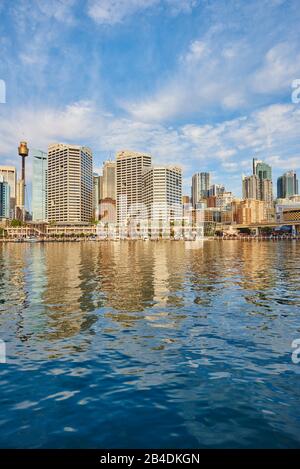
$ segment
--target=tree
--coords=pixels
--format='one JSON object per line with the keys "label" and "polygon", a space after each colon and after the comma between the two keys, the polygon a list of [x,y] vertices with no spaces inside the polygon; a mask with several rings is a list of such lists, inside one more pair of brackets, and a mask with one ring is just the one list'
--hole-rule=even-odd
{"label": "tree", "polygon": [[17,219],[13,219],[11,222],[11,227],[21,227],[23,225],[22,221],[21,221]]}

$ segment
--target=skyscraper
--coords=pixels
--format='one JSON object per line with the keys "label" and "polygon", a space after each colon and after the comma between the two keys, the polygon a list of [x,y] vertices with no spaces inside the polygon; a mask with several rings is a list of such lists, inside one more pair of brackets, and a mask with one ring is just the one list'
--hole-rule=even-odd
{"label": "skyscraper", "polygon": [[32,186],[32,217],[33,221],[43,221],[47,220],[47,180],[48,162],[47,153],[39,150],[32,150],[33,163]]}
{"label": "skyscraper", "polygon": [[128,208],[134,204],[141,203],[143,202],[142,193],[142,173],[145,168],[151,166],[152,160],[151,156],[143,153],[128,151],[122,151],[117,153],[116,158],[116,186],[117,222],[120,223],[127,218]]}
{"label": "skyscraper", "polygon": [[47,200],[48,214],[48,220],[53,222],[62,223],[87,223],[91,221],[93,213],[93,161],[92,152],[89,148],[75,145],[59,144],[53,144],[49,146],[48,155],[48,196]]}
{"label": "skyscraper", "polygon": [[99,220],[99,204],[101,199],[100,194],[101,184],[100,179],[100,177],[102,182],[102,176],[98,175],[97,173],[93,173],[93,219],[95,220]]}
{"label": "skyscraper", "polygon": [[16,168],[12,166],[0,166],[0,176],[3,176],[3,181],[8,183],[8,184],[10,188],[10,212],[11,216],[13,215],[16,203],[17,180],[17,177]]}
{"label": "skyscraper", "polygon": [[9,182],[4,181],[4,176],[0,174],[0,219],[6,219],[10,218],[10,187],[8,183]]}
{"label": "skyscraper", "polygon": [[259,182],[257,177],[256,175],[252,175],[250,176],[243,176],[242,180],[243,188],[243,198],[246,199],[258,199],[258,186]]}
{"label": "skyscraper", "polygon": [[258,182],[257,193],[256,199],[266,201],[269,205],[273,200],[273,191],[272,174],[272,170],[271,166],[267,164],[260,160],[253,158],[253,174],[258,178]]}
{"label": "skyscraper", "polygon": [[116,162],[114,161],[105,161],[103,165],[103,189],[102,198],[105,199],[110,198],[108,199],[116,200]]}
{"label": "skyscraper", "polygon": [[175,166],[151,166],[144,169],[142,178],[143,190],[143,202],[147,208],[149,216],[153,218],[160,217],[168,218],[174,216],[179,216],[182,209],[182,169]]}
{"label": "skyscraper", "polygon": [[210,186],[209,191],[209,195],[210,197],[214,196],[218,196],[223,194],[225,193],[225,189],[224,185],[216,184],[214,184]]}
{"label": "skyscraper", "polygon": [[297,176],[295,171],[292,170],[285,173],[280,177],[278,178],[277,183],[277,197],[280,198],[288,198],[298,194],[298,181]]}
{"label": "skyscraper", "polygon": [[242,185],[243,183],[243,195],[244,199],[251,199],[262,200],[268,204],[272,204],[273,198],[272,168],[267,164],[261,161],[254,158],[253,161],[253,174],[250,176],[243,176]]}
{"label": "skyscraper", "polygon": [[195,207],[197,203],[199,203],[203,198],[208,196],[209,194],[210,182],[210,173],[204,172],[200,172],[202,173],[197,173],[193,175],[192,180],[192,188],[191,192],[192,198],[192,205]]}
{"label": "skyscraper", "polygon": [[262,161],[255,158],[253,158],[253,174],[257,176],[260,179],[267,179],[272,180],[272,170],[271,166],[267,164]]}

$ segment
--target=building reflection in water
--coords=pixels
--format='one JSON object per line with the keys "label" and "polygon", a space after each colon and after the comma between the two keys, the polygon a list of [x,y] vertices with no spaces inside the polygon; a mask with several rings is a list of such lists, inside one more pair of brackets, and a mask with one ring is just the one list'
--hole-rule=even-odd
{"label": "building reflection in water", "polygon": [[[273,319],[280,314],[288,314],[288,306],[300,305],[297,287],[299,280],[291,266],[299,257],[299,250],[293,242],[284,244],[229,241],[224,242],[208,241],[200,249],[188,249],[184,242],[132,242],[21,244],[1,245],[0,254],[0,325],[5,334],[28,344],[28,353],[35,357],[41,355],[56,357],[75,352],[105,356],[108,350],[113,350],[136,359],[161,371],[169,365],[162,352],[167,349],[173,351],[175,361],[183,343],[188,340],[197,353],[205,355],[211,331],[215,328],[223,331],[223,337],[231,337],[233,328],[245,335],[245,330],[258,327],[256,322],[248,322],[251,316]],[[119,362],[123,373],[128,371],[125,365]],[[265,320],[259,327],[269,327]],[[274,304],[283,306],[279,311]]]}

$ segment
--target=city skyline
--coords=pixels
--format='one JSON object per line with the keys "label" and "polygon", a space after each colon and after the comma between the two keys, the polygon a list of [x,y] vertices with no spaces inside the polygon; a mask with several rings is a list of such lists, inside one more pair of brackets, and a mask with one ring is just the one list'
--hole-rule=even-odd
{"label": "city skyline", "polygon": [[[102,169],[96,172],[93,163],[93,153],[91,149],[79,145],[70,145],[63,143],[49,144],[48,153],[36,149],[32,149],[33,170],[32,194],[24,193],[23,198],[27,199],[24,207],[31,215],[33,221],[43,221],[48,220],[48,212],[56,205],[54,218],[50,216],[49,221],[72,222],[72,218],[65,217],[65,210],[69,211],[70,200],[65,199],[63,204],[66,209],[58,208],[57,202],[61,205],[62,201],[61,197],[67,194],[72,200],[71,204],[79,206],[86,205],[81,196],[81,188],[89,185],[90,196],[86,191],[84,199],[89,201],[91,216],[80,217],[81,209],[77,212],[78,221],[86,221],[99,220],[102,203],[114,203],[118,213],[122,208],[122,197],[126,195],[126,207],[139,203],[146,203],[149,209],[156,196],[152,195],[150,200],[144,193],[145,177],[148,169],[152,169],[151,180],[156,173],[159,177],[153,189],[159,199],[166,196],[166,203],[172,197],[173,203],[190,203],[193,208],[205,201],[207,208],[218,208],[224,211],[230,210],[231,204],[236,200],[261,200],[270,208],[277,206],[281,199],[288,199],[299,195],[297,173],[293,170],[288,171],[277,177],[277,194],[272,175],[272,167],[263,161],[256,158],[252,158],[252,168],[253,174],[249,176],[241,175],[242,198],[238,197],[222,184],[214,184],[211,178],[211,172],[200,172],[194,173],[190,181],[190,195],[186,195],[182,189],[183,174],[181,165],[161,165],[153,164],[151,155],[127,150],[119,151],[115,156],[115,160],[110,159],[103,162]],[[16,184],[18,169],[12,166],[8,167],[0,165],[0,175],[4,175],[3,183],[8,183],[10,192],[9,207],[6,211],[2,208],[3,213],[9,214],[6,218],[20,218],[14,210],[23,205],[18,198],[18,191],[24,182],[21,177]],[[165,174],[180,174],[180,190],[175,197],[176,188],[173,196],[167,189],[163,197],[161,175],[163,170]],[[82,175],[86,165],[75,161],[78,149],[84,155],[89,153],[89,182]],[[56,154],[56,159],[51,178],[57,185],[49,188],[48,163],[49,155],[53,158]],[[74,195],[64,189],[64,185],[68,180]],[[53,200],[48,199],[50,189]],[[170,184],[166,179],[167,187],[172,190]],[[17,191],[17,198],[11,196]],[[283,188],[287,191],[284,197]],[[28,142],[20,142],[26,146]],[[140,163],[146,158],[146,163]],[[134,183],[132,177],[137,178]],[[120,213],[117,218],[120,222]],[[189,202],[182,200],[188,198]],[[54,197],[56,201],[53,206]]]}
{"label": "city skyline", "polygon": [[[249,158],[256,157],[273,166],[274,184],[281,174],[290,170],[299,170],[299,104],[292,99],[293,83],[300,75],[299,54],[296,48],[299,39],[297,2],[253,2],[249,4],[219,1],[212,5],[194,0],[164,0],[111,2],[94,0],[85,5],[76,0],[61,2],[53,0],[46,3],[34,1],[35,10],[25,1],[3,3],[1,31],[6,39],[0,45],[3,58],[0,71],[0,79],[6,83],[6,104],[0,104],[0,159],[2,165],[16,165],[15,141],[26,139],[30,145],[43,150],[52,142],[59,141],[93,148],[96,168],[118,151],[126,148],[152,154],[154,164],[182,164],[184,172],[183,192],[188,194],[188,182],[195,171],[212,172],[214,182],[229,187],[237,196],[241,195],[240,172],[249,172]],[[276,27],[283,14],[286,19],[278,32]],[[28,190],[32,169],[28,163]],[[29,22],[22,20],[32,13]],[[265,27],[273,33],[265,35]]]}

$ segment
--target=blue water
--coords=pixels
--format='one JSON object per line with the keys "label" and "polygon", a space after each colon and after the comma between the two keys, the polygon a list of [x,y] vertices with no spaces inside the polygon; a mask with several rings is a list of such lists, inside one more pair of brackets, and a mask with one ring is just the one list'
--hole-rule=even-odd
{"label": "blue water", "polygon": [[206,241],[203,246],[180,242],[138,242],[105,243],[0,244],[0,338],[7,343],[7,364],[0,364],[0,448],[113,448],[146,447],[242,448],[261,447],[284,448],[300,447],[300,364],[293,364],[291,342],[300,337],[300,243],[289,241],[272,242]]}

